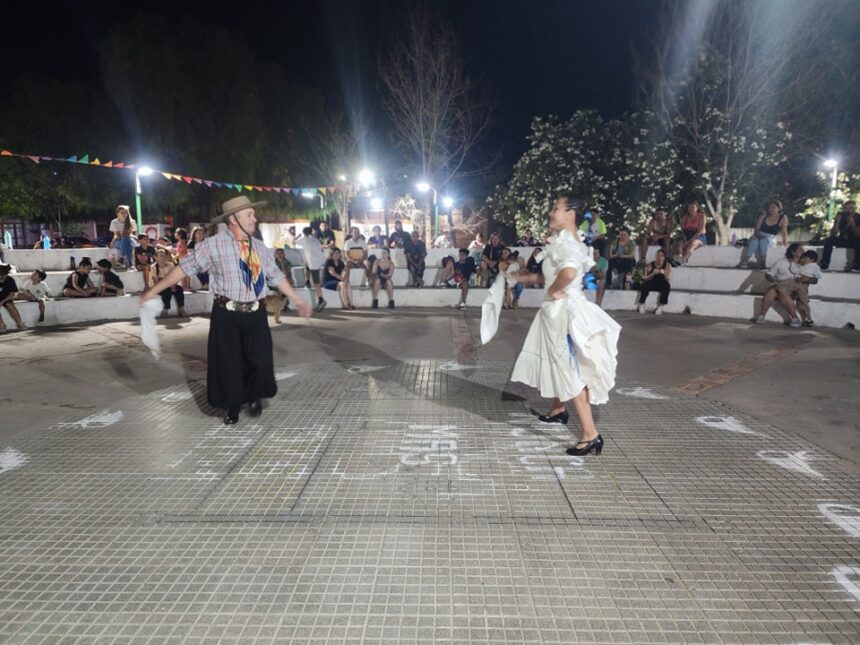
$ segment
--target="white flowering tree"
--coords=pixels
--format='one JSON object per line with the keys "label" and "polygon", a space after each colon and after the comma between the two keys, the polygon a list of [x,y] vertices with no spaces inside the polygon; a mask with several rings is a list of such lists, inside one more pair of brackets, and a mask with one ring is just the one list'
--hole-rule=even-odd
{"label": "white flowering tree", "polygon": [[676,203],[681,187],[676,181],[678,158],[670,143],[654,141],[655,124],[653,115],[648,113],[631,114],[618,121],[604,121],[596,111],[577,111],[566,122],[554,117],[534,118],[528,139],[530,147],[515,166],[512,178],[507,185],[498,187],[487,203],[500,219],[516,224],[520,231],[528,227],[541,236],[547,232],[547,214],[553,200],[560,193],[573,193],[585,199],[589,208],[601,211],[610,228],[617,229],[624,225],[640,230],[657,206]]}

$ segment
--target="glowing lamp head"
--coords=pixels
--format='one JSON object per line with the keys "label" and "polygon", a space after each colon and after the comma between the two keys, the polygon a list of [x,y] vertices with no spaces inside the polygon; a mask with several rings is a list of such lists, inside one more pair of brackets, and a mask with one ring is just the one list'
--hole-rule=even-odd
{"label": "glowing lamp head", "polygon": [[141,166],[137,171],[140,176],[147,176],[151,175],[154,171],[151,167],[145,166]]}
{"label": "glowing lamp head", "polygon": [[301,193],[302,197],[306,199],[313,199],[316,197],[316,193],[308,191],[306,191]]}
{"label": "glowing lamp head", "polygon": [[424,182],[423,181],[416,184],[416,188],[421,192],[423,193],[428,192],[431,188],[432,187],[428,184],[430,183]]}
{"label": "glowing lamp head", "polygon": [[371,206],[373,210],[381,210],[382,208],[382,200],[379,198],[373,198],[371,201]]}
{"label": "glowing lamp head", "polygon": [[365,185],[369,185],[374,183],[375,177],[373,172],[368,169],[362,169],[358,174],[358,180],[360,184]]}
{"label": "glowing lamp head", "polygon": [[823,162],[823,166],[830,169],[836,168],[838,165],[838,161],[833,159],[828,159]]}
{"label": "glowing lamp head", "polygon": [[449,196],[445,196],[442,201],[445,208],[450,208],[452,207],[454,203],[454,199]]}

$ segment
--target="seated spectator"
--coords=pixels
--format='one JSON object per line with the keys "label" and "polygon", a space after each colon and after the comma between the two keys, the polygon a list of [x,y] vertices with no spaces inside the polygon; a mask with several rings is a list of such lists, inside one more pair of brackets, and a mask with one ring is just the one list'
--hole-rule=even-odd
{"label": "seated spectator", "polygon": [[98,272],[100,273],[103,279],[102,285],[98,289],[97,295],[101,297],[112,296],[120,296],[124,295],[124,285],[120,279],[112,270],[112,263],[106,259],[102,259],[96,262]]}
{"label": "seated spectator", "polygon": [[537,255],[542,252],[542,247],[539,246],[534,248],[531,255],[527,261],[526,268],[527,273],[534,274],[540,274],[542,271],[542,261],[537,261]]}
{"label": "seated spectator", "polygon": [[811,312],[808,289],[809,285],[818,283],[822,276],[821,269],[817,263],[818,259],[818,255],[816,251],[811,250],[803,252],[798,261],[798,267],[795,279],[800,284],[795,297],[796,303],[797,311],[804,327],[810,327],[814,326],[814,322],[811,316]]}
{"label": "seated spectator", "polygon": [[469,243],[468,248],[476,266],[475,274],[476,278],[476,282],[479,286],[482,281],[482,272],[481,267],[483,256],[483,251],[485,247],[485,241],[483,235],[479,232],[475,234],[475,238]]}
{"label": "seated spectator", "polygon": [[389,247],[392,249],[398,248],[405,249],[410,242],[411,236],[403,230],[402,223],[400,220],[394,221],[394,232],[391,233],[388,241]]}
{"label": "seated spectator", "polygon": [[766,273],[767,280],[772,283],[764,295],[760,313],[753,321],[760,324],[765,322],[765,315],[775,300],[779,300],[789,315],[788,324],[793,327],[800,327],[802,323],[797,317],[794,299],[802,289],[801,283],[795,279],[799,269],[798,262],[804,251],[802,245],[794,243],[787,248],[785,257],[775,262]]}
{"label": "seated spectator", "polygon": [[453,256],[444,256],[441,260],[441,268],[437,271],[433,286],[437,287],[454,288],[456,285],[450,283],[454,275],[454,266],[455,260]]}
{"label": "seated spectator", "polygon": [[[485,246],[485,242],[482,233],[478,232],[475,236],[474,240],[471,241],[467,247],[470,252],[475,251],[482,253]],[[477,265],[477,261],[481,258],[475,258]]]}
{"label": "seated spectator", "polygon": [[387,239],[381,232],[381,227],[377,225],[372,228],[372,235],[367,242],[368,248],[373,249],[382,249],[388,247]]}
{"label": "seated spectator", "polygon": [[323,285],[325,289],[337,291],[341,301],[342,309],[349,310],[356,309],[352,302],[352,293],[345,265],[341,258],[341,251],[335,247],[331,249],[330,258],[325,263],[325,277]]}
{"label": "seated spectator", "polygon": [[663,251],[665,256],[668,258],[670,251],[673,227],[666,210],[662,208],[658,208],[646,226],[646,229],[641,241],[640,250],[640,262],[644,263],[646,259],[648,248],[652,246],[659,246]]}
{"label": "seated spectator", "polygon": [[481,271],[481,275],[484,286],[490,287],[498,273],[498,264],[501,260],[504,247],[501,242],[501,239],[498,233],[492,233],[489,239],[489,243],[484,248],[482,254]]}
{"label": "seated spectator", "polygon": [[[176,228],[174,232],[174,237],[176,241],[175,248],[174,261],[177,262],[187,255],[189,251],[189,245],[188,232],[182,228]],[[182,279],[181,283],[184,290],[190,290],[190,278],[187,276]]]}
{"label": "seated spectator", "polygon": [[[171,307],[171,298],[175,299],[177,304],[179,317],[187,317],[187,313],[184,307],[184,291],[180,283],[178,283],[167,288],[160,292],[160,296],[163,304],[163,309],[159,317],[163,318],[169,316]],[[160,248],[156,254],[156,263],[152,272],[152,284],[156,284],[174,268],[175,264],[166,249]]]}
{"label": "seated spectator", "polygon": [[393,281],[393,274],[395,266],[390,256],[390,250],[383,248],[380,253],[380,257],[373,262],[372,271],[373,278],[372,283],[372,309],[378,309],[378,295],[381,288],[385,290],[388,296],[388,308],[395,308]]}
{"label": "seated spectator", "polygon": [[421,239],[417,230],[413,230],[411,234],[411,238],[408,244],[405,248],[405,252],[407,263],[407,267],[410,274],[413,287],[424,287],[424,281],[425,261],[427,254],[426,244]]}
{"label": "seated spectator", "polygon": [[854,201],[845,201],[841,212],[837,214],[828,237],[824,242],[823,254],[820,264],[821,271],[829,271],[833,248],[852,248],[854,252],[852,271],[860,271],[860,217],[856,213],[856,206]]}
{"label": "seated spectator", "polygon": [[344,248],[346,256],[346,264],[347,280],[349,280],[349,274],[354,269],[359,269],[363,276],[362,282],[366,285],[368,278],[368,247],[367,243],[361,236],[360,230],[356,227],[350,229],[350,238],[345,241]]}
{"label": "seated spectator", "polygon": [[677,249],[675,254],[676,258],[680,256],[680,264],[686,264],[690,256],[694,251],[702,246],[707,244],[706,231],[706,220],[705,213],[700,208],[698,202],[692,201],[688,203],[686,212],[681,222],[681,236],[677,241]]}
{"label": "seated spectator", "polygon": [[137,232],[135,223],[130,216],[130,210],[128,205],[119,205],[116,209],[116,218],[112,220],[109,226],[109,232],[113,234],[113,238],[109,245],[112,248],[116,248],[120,255],[118,263],[118,268],[133,269],[132,255],[134,246],[133,239]]}
{"label": "seated spectator", "polygon": [[451,239],[450,234],[446,232],[442,232],[437,235],[434,239],[430,247],[436,249],[441,248],[452,248],[453,246]]}
{"label": "seated spectator", "polygon": [[520,273],[520,267],[518,251],[512,251],[506,247],[502,253],[502,258],[499,263],[499,272],[504,278],[506,282],[505,296],[503,302],[503,309],[514,309],[518,307],[518,301],[524,287],[524,285],[517,279]]}
{"label": "seated spectator", "polygon": [[531,229],[526,229],[520,239],[516,242],[516,246],[523,247],[534,247],[538,246],[538,242],[534,237],[533,233]]}
{"label": "seated spectator", "polygon": [[766,266],[767,253],[770,246],[774,245],[777,235],[781,236],[783,246],[787,246],[787,231],[788,219],[782,212],[782,206],[779,201],[775,200],[768,203],[766,211],[761,214],[757,220],[753,234],[742,256],[739,268],[747,268],[749,260],[755,255],[757,268],[762,268]]}
{"label": "seated spectator", "polygon": [[662,315],[664,306],[668,303],[668,299],[671,289],[670,281],[672,268],[667,259],[666,253],[661,247],[656,254],[655,260],[646,265],[645,273],[640,292],[638,310],[641,315],[646,312],[645,303],[648,295],[653,291],[659,291],[659,302],[654,311],[655,315]]}
{"label": "seated spectator", "polygon": [[69,275],[65,284],[62,294],[65,297],[88,297],[95,296],[98,290],[94,287],[89,275],[92,268],[91,260],[87,257],[83,257],[79,263],[77,269]]}
{"label": "seated spectator", "polygon": [[474,259],[469,253],[468,248],[460,248],[458,254],[458,260],[453,263],[453,276],[451,280],[461,291],[460,301],[457,306],[461,309],[466,309],[466,302],[469,290],[470,279],[476,271],[476,264]]}
{"label": "seated spectator", "polygon": [[28,301],[34,301],[38,303],[39,313],[38,322],[44,322],[45,306],[45,302],[51,295],[50,290],[45,282],[47,275],[43,270],[34,270],[30,276],[20,287],[15,300]]}
{"label": "seated spectator", "polygon": [[636,246],[630,236],[630,229],[624,226],[620,231],[618,237],[611,246],[611,256],[608,262],[608,267],[606,277],[607,288],[613,288],[613,272],[618,272],[620,276],[620,288],[627,289],[627,277],[634,267],[636,262],[635,258]]}
{"label": "seated spectator", "polygon": [[284,243],[284,248],[294,248],[296,243],[297,237],[297,232],[295,226],[289,226],[287,230],[287,235],[285,236]]}
{"label": "seated spectator", "polygon": [[598,306],[602,306],[602,301],[606,288],[607,281],[606,280],[609,264],[608,260],[600,254],[600,250],[595,247],[592,250],[595,265],[588,271],[592,278],[596,289],[595,302]]}
{"label": "seated spectator", "polygon": [[606,243],[607,227],[599,212],[596,211],[591,213],[590,219],[587,217],[589,213],[585,213],[586,217],[579,228],[582,240],[588,245],[599,249],[601,256],[606,256]]}
{"label": "seated spectator", "polygon": [[156,249],[150,243],[150,238],[146,235],[141,235],[138,239],[139,245],[134,250],[134,259],[136,267],[142,271],[145,285],[150,285],[150,274],[151,268],[155,261],[155,255]]}
{"label": "seated spectator", "polygon": [[[205,230],[202,227],[198,226],[192,230],[188,244],[189,253],[193,251],[197,244],[203,242],[206,236]],[[199,272],[196,276],[203,290],[208,290],[209,282],[209,272]]]}
{"label": "seated spectator", "polygon": [[[18,288],[14,279],[9,275],[11,271],[11,265],[0,265],[0,309],[6,309],[20,331],[27,328],[23,322],[18,311],[13,302],[18,292]],[[6,331],[6,326],[0,315],[0,331]]]}
{"label": "seated spectator", "polygon": [[334,232],[330,230],[327,222],[321,220],[316,236],[324,249],[330,249],[334,247],[335,243],[335,236]]}

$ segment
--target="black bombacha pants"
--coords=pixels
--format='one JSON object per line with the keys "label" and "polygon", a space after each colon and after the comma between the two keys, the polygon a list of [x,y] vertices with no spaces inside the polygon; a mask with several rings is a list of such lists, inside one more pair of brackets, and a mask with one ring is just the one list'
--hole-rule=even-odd
{"label": "black bombacha pants", "polygon": [[275,396],[277,389],[274,373],[272,340],[265,307],[261,305],[256,312],[232,312],[216,305],[212,311],[208,341],[207,395],[209,405],[226,410],[238,410],[242,404]]}

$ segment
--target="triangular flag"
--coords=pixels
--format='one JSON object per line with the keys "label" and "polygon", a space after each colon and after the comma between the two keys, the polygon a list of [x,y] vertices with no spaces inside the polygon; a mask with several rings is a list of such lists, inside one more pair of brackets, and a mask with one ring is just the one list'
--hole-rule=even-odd
{"label": "triangular flag", "polygon": [[317,189],[320,193],[321,191],[323,195],[327,194],[327,188],[325,187],[320,187]]}
{"label": "triangular flag", "polygon": [[101,164],[100,160],[97,158],[91,162],[90,161],[91,165],[95,165],[100,166]]}
{"label": "triangular flag", "polygon": [[37,164],[40,163],[40,158],[37,156],[29,156],[26,158],[28,158],[32,161]]}
{"label": "triangular flag", "polygon": [[180,178],[185,182],[189,184],[192,183],[192,179],[191,177],[183,176]]}
{"label": "triangular flag", "polygon": [[86,154],[78,159],[77,163],[88,164],[90,163],[88,154]]}
{"label": "triangular flag", "polygon": [[4,150],[0,151],[0,156],[13,156],[13,154],[15,154],[8,150]]}
{"label": "triangular flag", "polygon": [[224,187],[229,188],[227,189],[232,189],[234,188],[234,184],[230,183],[224,183]]}
{"label": "triangular flag", "polygon": [[160,173],[164,178],[169,180],[172,179],[172,175],[170,173],[162,172]]}
{"label": "triangular flag", "polygon": [[272,192],[273,189],[274,188],[266,186],[268,187],[263,187],[264,190],[268,192]]}
{"label": "triangular flag", "polygon": [[255,189],[255,187],[251,185],[244,185],[244,187],[245,189],[250,191]]}
{"label": "triangular flag", "polygon": [[192,178],[193,182],[198,184],[202,184],[203,182],[203,180],[198,178]]}
{"label": "triangular flag", "polygon": [[123,167],[126,169],[131,169],[135,168],[135,164],[127,164]]}
{"label": "triangular flag", "polygon": [[328,192],[332,193],[335,192],[336,188],[335,186],[330,186],[326,189],[328,189]]}
{"label": "triangular flag", "polygon": [[102,163],[103,167],[113,167],[113,162],[111,161],[109,161],[103,164]]}
{"label": "triangular flag", "polygon": [[243,187],[241,184],[235,184],[234,187],[237,191],[237,192],[241,192]]}
{"label": "triangular flag", "polygon": [[65,159],[65,161],[73,163],[76,163],[78,160],[76,155],[73,155]]}
{"label": "triangular flag", "polygon": [[212,182],[213,185],[217,187],[221,187],[225,185],[221,182]]}
{"label": "triangular flag", "polygon": [[43,161],[54,161],[55,159],[51,157],[44,156],[40,156],[40,159]]}
{"label": "triangular flag", "polygon": [[276,192],[280,193],[282,189],[279,187],[273,187],[272,190]]}
{"label": "triangular flag", "polygon": [[121,169],[125,167],[126,166],[122,163],[116,163],[112,166],[115,168]]}
{"label": "triangular flag", "polygon": [[211,187],[213,183],[212,181],[208,180],[203,180],[203,182],[207,187]]}

